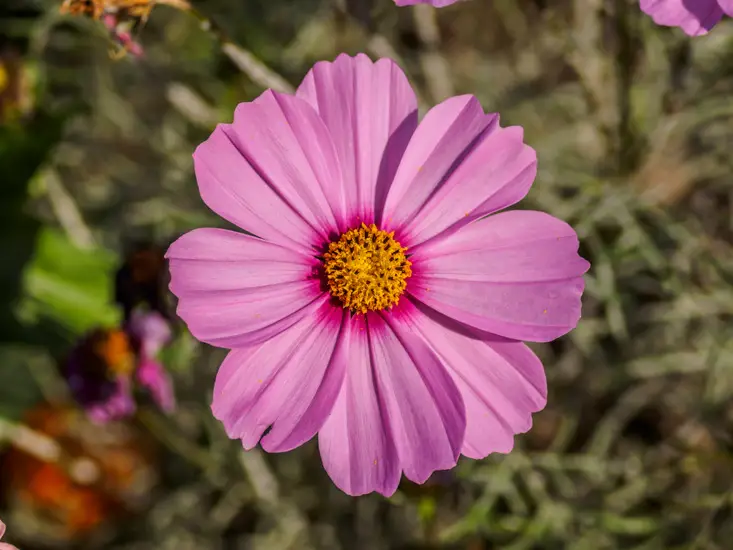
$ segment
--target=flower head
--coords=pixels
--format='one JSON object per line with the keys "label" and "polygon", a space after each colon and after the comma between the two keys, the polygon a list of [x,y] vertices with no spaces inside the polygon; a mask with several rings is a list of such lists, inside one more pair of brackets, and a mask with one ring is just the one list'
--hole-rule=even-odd
{"label": "flower head", "polygon": [[680,27],[687,35],[694,36],[706,34],[716,24],[721,20],[724,14],[733,15],[733,0],[641,0],[640,4],[643,11],[651,16],[657,25]]}
{"label": "flower head", "polygon": [[179,297],[178,312],[197,339],[230,350],[215,381],[212,409],[230,437],[241,439],[245,450],[260,444],[268,452],[289,451],[317,435],[324,466],[336,485],[352,496],[377,491],[388,496],[396,490],[402,473],[420,484],[434,471],[453,468],[460,454],[474,458],[512,450],[514,434],[529,430],[532,413],[545,407],[546,381],[540,361],[521,340],[546,342],[569,332],[578,323],[584,274],[590,265],[577,255],[578,239],[571,226],[546,214],[527,210],[495,214],[525,197],[536,174],[536,156],[518,127],[500,128],[497,114],[485,114],[474,96],[452,97],[430,110],[418,126],[416,97],[404,74],[392,61],[343,56],[316,64],[293,96],[270,91],[236,108],[233,124],[221,124],[193,155],[202,200],[220,216],[256,236],[220,229],[197,229],[179,238],[168,250],[172,291]]}
{"label": "flower head", "polygon": [[94,422],[102,423],[127,417],[135,413],[136,405],[133,393],[135,385],[146,390],[161,409],[171,413],[175,407],[175,399],[172,385],[163,365],[156,360],[157,353],[170,341],[171,331],[166,320],[159,313],[136,310],[127,324],[122,329],[97,329],[88,334],[71,353],[65,365],[65,374],[74,397]]}
{"label": "flower head", "polygon": [[132,25],[128,22],[121,20],[117,14],[107,13],[100,18],[106,29],[110,32],[110,36],[118,43],[123,53],[128,52],[134,56],[139,57],[143,56],[144,51],[141,45],[133,39],[132,34],[130,29]]}

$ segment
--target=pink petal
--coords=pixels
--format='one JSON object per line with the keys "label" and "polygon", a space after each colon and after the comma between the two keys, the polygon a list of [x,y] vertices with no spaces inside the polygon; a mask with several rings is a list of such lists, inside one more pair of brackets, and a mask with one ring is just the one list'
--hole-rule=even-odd
{"label": "pink petal", "polygon": [[335,228],[335,219],[327,198],[340,183],[340,170],[328,132],[314,111],[305,101],[268,91],[253,102],[241,104],[236,110],[234,124],[220,124],[208,139],[198,147],[193,157],[201,197],[211,209],[230,222],[268,241],[309,253]]}
{"label": "pink petal", "polygon": [[545,408],[547,397],[547,384],[542,364],[536,356],[525,344],[461,326],[428,311],[428,315],[419,316],[417,322],[418,329],[441,358],[451,374],[462,395],[466,408],[466,434],[461,453],[471,458],[480,459],[493,452],[508,453],[513,447],[514,434],[528,432],[532,423],[531,414]]}
{"label": "pink petal", "polygon": [[87,407],[86,412],[89,418],[95,423],[102,424],[130,416],[135,412],[136,404],[133,397],[131,384],[129,379],[125,377],[119,377],[115,382],[115,390],[106,401]]}
{"label": "pink petal", "polygon": [[331,134],[343,172],[344,187],[339,196],[343,202],[341,216],[353,225],[357,216],[366,221],[373,220],[382,203],[410,138],[417,124],[417,103],[415,94],[401,69],[389,59],[382,59],[374,63],[362,53],[353,58],[342,53],[334,62],[318,62],[306,76],[297,93],[317,110]]}
{"label": "pink petal", "polygon": [[[16,546],[6,543],[0,543],[0,550],[18,550]],[[6,528],[5,524],[1,521],[0,522],[0,539],[2,538],[5,532]]]}
{"label": "pink petal", "polygon": [[450,5],[461,0],[395,0],[395,3],[399,6],[407,6],[421,4],[427,4],[431,5],[435,7],[442,7]]}
{"label": "pink petal", "polygon": [[731,0],[641,0],[640,5],[642,10],[651,16],[657,25],[680,27],[687,34],[691,36],[704,35],[716,24],[720,21],[725,10],[729,15],[733,14],[733,6]]}
{"label": "pink petal", "polygon": [[[228,136],[261,178],[319,234],[321,241],[325,241],[337,225],[327,196],[339,192],[342,187],[341,172],[333,142],[323,122],[313,108],[305,101],[299,98],[267,90],[252,103],[241,103],[236,109],[233,124],[225,129]],[[338,206],[337,196],[332,198]]]}
{"label": "pink petal", "polygon": [[479,142],[498,128],[498,116],[494,114],[486,115],[477,99],[469,95],[450,98],[430,110],[421,122],[405,153],[387,197],[382,217],[388,227],[400,227],[412,220],[444,180],[446,174],[450,174],[455,168],[456,160],[462,157],[466,152],[474,149]]}
{"label": "pink petal", "polygon": [[[18,550],[16,547],[10,544],[6,543],[0,543],[0,550]],[[5,524],[1,521],[0,522],[0,539],[4,536],[6,528]]]}
{"label": "pink petal", "polygon": [[387,199],[384,211],[385,227],[395,229],[404,240],[404,244],[411,247],[435,236],[448,229],[453,231],[466,224],[516,203],[526,195],[536,175],[536,152],[523,143],[523,131],[520,127],[499,128],[497,114],[485,115],[477,99],[471,96],[459,96],[447,100],[430,111],[417,129],[404,156]]}
{"label": "pink petal", "polygon": [[170,289],[179,299],[177,312],[197,339],[213,345],[230,348],[241,347],[262,342],[289,327],[305,316],[326,299],[319,287],[320,282],[311,275],[317,260],[279,245],[270,243],[257,238],[222,229],[197,229],[184,235],[171,245],[166,255],[170,262],[171,280]]}
{"label": "pink petal", "polygon": [[342,337],[344,350],[351,358],[342,388],[329,417],[319,432],[319,447],[325,469],[338,487],[348,494],[355,496],[375,491],[390,497],[396,490],[401,476],[401,467],[386,414],[383,410],[377,383],[370,360],[368,334],[365,329],[362,317],[348,319]]}
{"label": "pink petal", "polygon": [[581,314],[581,296],[584,286],[582,275],[588,270],[589,264],[577,254],[578,240],[575,232],[569,225],[544,213],[529,211],[513,211],[496,215],[469,225],[454,233],[413,249],[413,275],[408,284],[408,291],[417,299],[449,317],[477,328],[512,339],[545,342],[561,336],[576,326]]}
{"label": "pink petal", "polygon": [[172,339],[172,333],[168,321],[159,313],[155,311],[147,311],[136,309],[132,313],[127,329],[136,338],[140,341],[143,354],[149,357],[153,357]]}
{"label": "pink petal", "polygon": [[387,322],[378,315],[356,316],[350,320],[348,340],[350,363],[342,390],[329,418],[320,431],[319,442],[324,465],[336,485],[349,494],[356,495],[376,491],[388,496],[396,490],[400,469],[412,481],[423,484],[434,471],[451,468],[456,464],[465,432],[465,412],[460,393],[438,358],[411,329],[394,319]]}
{"label": "pink petal", "polygon": [[[347,359],[339,342],[342,319],[349,314],[326,303],[312,317],[302,320],[291,328],[256,347],[231,351],[220,368],[215,384],[212,408],[215,417],[222,421],[229,437],[241,439],[245,449],[252,449],[262,437],[262,448],[269,452],[284,452],[299,446],[313,437],[326,419],[341,388]],[[268,428],[272,429],[263,437]]]}
{"label": "pink petal", "polygon": [[144,357],[141,361],[137,371],[137,379],[140,386],[148,390],[153,400],[161,410],[167,413],[174,412],[176,405],[176,401],[172,382],[164,366],[160,363],[149,358]]}

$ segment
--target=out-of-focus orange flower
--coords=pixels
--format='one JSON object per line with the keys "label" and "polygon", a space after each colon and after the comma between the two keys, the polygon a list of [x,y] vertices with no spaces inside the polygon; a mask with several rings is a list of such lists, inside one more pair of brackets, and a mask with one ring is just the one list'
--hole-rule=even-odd
{"label": "out-of-focus orange flower", "polygon": [[76,408],[44,404],[31,411],[25,420],[28,427],[52,438],[62,450],[63,455],[57,462],[47,462],[29,454],[24,450],[12,448],[5,458],[2,470],[0,484],[12,510],[21,510],[24,516],[32,518],[32,523],[18,533],[31,541],[63,545],[83,540],[114,524],[116,520],[144,505],[157,478],[156,467],[156,454],[150,441],[137,430],[127,424],[113,423],[101,427],[92,423]]}
{"label": "out-of-focus orange flower", "polygon": [[61,13],[67,13],[75,15],[87,16],[96,19],[100,19],[105,12],[112,12],[123,11],[131,17],[146,19],[156,3],[156,0],[64,0],[60,9]]}
{"label": "out-of-focus orange flower", "polygon": [[130,375],[135,365],[134,352],[127,334],[123,330],[117,329],[100,332],[100,338],[94,342],[94,352],[102,358],[111,372],[120,375]]}
{"label": "out-of-focus orange flower", "polygon": [[69,537],[87,533],[102,523],[110,510],[110,502],[103,496],[90,489],[77,486],[58,465],[44,463],[35,459],[26,459],[23,468],[29,484],[25,487],[20,487],[18,495],[25,504],[50,513],[64,528]]}

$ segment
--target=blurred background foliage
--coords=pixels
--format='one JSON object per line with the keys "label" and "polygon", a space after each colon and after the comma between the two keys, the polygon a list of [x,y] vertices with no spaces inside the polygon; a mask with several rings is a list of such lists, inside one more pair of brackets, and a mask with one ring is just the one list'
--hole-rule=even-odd
{"label": "blurred background foliage", "polygon": [[[690,40],[677,30],[658,28],[640,13],[637,0],[470,0],[445,9],[396,8],[390,0],[200,0],[189,10],[158,4],[147,22],[132,29],[144,55],[119,55],[119,36],[92,18],[60,14],[61,0],[3,0],[0,11],[0,450],[5,452],[0,479],[0,515],[8,524],[9,540],[22,548],[197,549],[616,549],[726,549],[733,538],[733,105],[733,23],[726,21],[706,37]],[[451,94],[473,93],[506,124],[523,125],[527,142],[538,150],[541,170],[524,208],[540,208],[570,222],[581,235],[581,253],[591,261],[582,322],[567,338],[535,348],[545,362],[549,380],[549,403],[511,455],[461,461],[456,471],[437,474],[423,487],[404,481],[395,497],[349,498],[334,488],[321,467],[315,442],[282,456],[242,451],[238,442],[230,442],[209,411],[211,387],[222,352],[198,344],[182,329],[163,355],[174,381],[179,407],[170,417],[144,404],[133,418],[99,429],[72,405],[57,365],[81,337],[93,327],[117,327],[125,313],[114,290],[117,270],[141,241],[164,247],[186,229],[221,222],[201,204],[193,175],[191,153],[219,121],[230,121],[236,103],[252,99],[268,86],[286,90],[296,85],[316,60],[333,58],[341,51],[395,58],[419,91],[422,111]]]}

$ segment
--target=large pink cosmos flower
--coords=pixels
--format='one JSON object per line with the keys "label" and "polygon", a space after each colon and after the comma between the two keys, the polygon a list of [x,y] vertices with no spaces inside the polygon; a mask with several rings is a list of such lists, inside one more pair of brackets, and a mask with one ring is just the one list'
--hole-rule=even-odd
{"label": "large pink cosmos flower", "polygon": [[222,229],[198,229],[185,234],[170,247],[171,290],[179,297],[178,312],[198,339],[230,350],[216,377],[212,408],[231,438],[240,438],[246,450],[259,443],[268,452],[289,451],[317,435],[324,466],[337,486],[352,496],[376,491],[388,496],[396,490],[402,473],[421,484],[435,471],[454,467],[460,454],[474,458],[512,450],[514,434],[530,429],[531,414],[546,406],[546,381],[540,361],[521,340],[546,342],[567,333],[579,322],[584,273],[590,265],[577,255],[578,239],[571,226],[542,212],[514,211],[488,216],[523,199],[536,175],[536,153],[524,143],[521,127],[500,128],[497,114],[485,114],[474,96],[454,97],[431,109],[418,126],[416,97],[402,71],[392,61],[342,55],[333,62],[318,62],[293,96],[270,91],[236,109],[233,124],[221,124],[193,155],[201,197],[214,212],[257,237]]}
{"label": "large pink cosmos flower", "polygon": [[462,0],[395,0],[395,3],[399,6],[405,6],[421,4],[428,4],[437,7],[442,7],[450,5]]}
{"label": "large pink cosmos flower", "polygon": [[641,10],[653,17],[654,22],[660,25],[679,27],[687,34],[691,36],[705,35],[716,24],[721,20],[724,14],[733,15],[733,0],[640,0]]}

